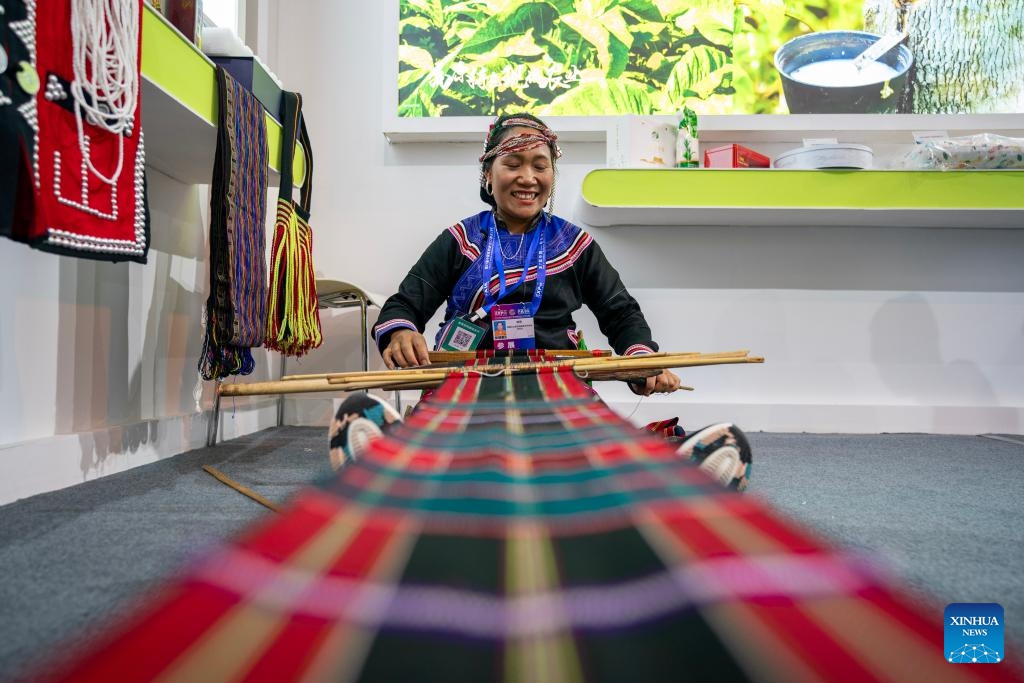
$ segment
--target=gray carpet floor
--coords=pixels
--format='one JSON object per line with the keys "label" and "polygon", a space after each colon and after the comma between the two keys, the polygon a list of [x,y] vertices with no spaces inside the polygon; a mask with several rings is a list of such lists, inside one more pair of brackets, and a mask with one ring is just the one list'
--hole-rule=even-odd
{"label": "gray carpet floor", "polygon": [[[294,491],[316,478],[329,475],[324,429],[286,427],[273,429],[98,480],[0,507],[0,681],[13,680],[54,652],[54,646],[90,632],[93,625],[126,606],[202,550],[228,538],[253,521],[273,513],[215,480],[200,468],[207,463],[275,502],[285,502]],[[949,602],[998,602],[1004,606],[1009,657],[1020,660],[1013,643],[1024,644],[1024,503],[1024,442],[1010,434],[1004,438],[916,435],[824,435],[751,433],[755,459],[751,492],[834,542],[875,555],[912,590],[928,600],[938,625]]]}

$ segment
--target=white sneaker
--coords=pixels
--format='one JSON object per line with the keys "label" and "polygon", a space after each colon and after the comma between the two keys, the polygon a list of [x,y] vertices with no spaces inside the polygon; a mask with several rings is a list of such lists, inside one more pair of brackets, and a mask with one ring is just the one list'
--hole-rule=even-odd
{"label": "white sneaker", "polygon": [[336,413],[329,430],[329,456],[332,468],[337,469],[363,455],[370,442],[382,435],[384,429],[397,422],[403,421],[401,415],[385,401],[374,395],[362,392],[355,392],[336,404]]}
{"label": "white sneaker", "polygon": [[698,469],[705,472],[715,481],[724,487],[729,487],[733,480],[741,476],[745,468],[741,461],[738,449],[730,444],[717,449],[709,455],[698,465]]}
{"label": "white sneaker", "polygon": [[356,461],[364,455],[371,442],[382,436],[382,430],[370,419],[360,417],[350,422],[347,428],[347,454],[351,460]]}
{"label": "white sneaker", "polygon": [[749,484],[752,460],[752,456],[746,435],[732,423],[718,423],[700,430],[686,439],[676,451],[679,455],[692,461],[715,481],[724,487],[742,491],[746,489]]}

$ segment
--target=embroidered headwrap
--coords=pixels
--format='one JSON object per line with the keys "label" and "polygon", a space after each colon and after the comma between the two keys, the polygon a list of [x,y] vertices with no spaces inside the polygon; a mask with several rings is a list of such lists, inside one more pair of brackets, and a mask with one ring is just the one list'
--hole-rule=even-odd
{"label": "embroidered headwrap", "polygon": [[[485,153],[478,159],[482,163],[499,156],[525,151],[543,145],[551,146],[555,160],[561,157],[561,151],[557,144],[557,136],[552,130],[542,123],[534,119],[518,116],[513,116],[490,125],[485,141]],[[522,133],[508,137],[498,144],[488,148],[501,129],[523,127],[534,129],[538,133]]]}
{"label": "embroidered headwrap", "polygon": [[[530,115],[517,114],[500,117],[490,125],[485,140],[484,152],[479,159],[482,164],[479,181],[481,200],[494,206],[494,200],[487,188],[486,173],[492,160],[497,157],[522,152],[544,145],[550,148],[554,159],[560,158],[562,154],[557,142],[558,136],[540,120]],[[538,131],[512,135],[497,143],[501,136],[501,131],[513,128],[528,128]]]}

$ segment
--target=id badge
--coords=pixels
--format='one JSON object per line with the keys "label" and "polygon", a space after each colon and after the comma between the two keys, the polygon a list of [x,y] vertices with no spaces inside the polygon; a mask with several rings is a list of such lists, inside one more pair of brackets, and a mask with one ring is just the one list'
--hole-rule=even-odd
{"label": "id badge", "polygon": [[454,318],[443,334],[439,348],[446,351],[471,351],[477,348],[484,334],[484,329],[462,318]]}
{"label": "id badge", "polygon": [[535,349],[534,319],[530,314],[530,304],[525,303],[517,304],[500,304],[493,307],[490,312],[493,337],[495,350]]}

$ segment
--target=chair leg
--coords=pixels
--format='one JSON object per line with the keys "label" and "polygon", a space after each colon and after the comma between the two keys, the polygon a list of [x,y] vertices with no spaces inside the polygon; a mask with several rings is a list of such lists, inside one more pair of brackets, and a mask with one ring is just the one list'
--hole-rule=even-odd
{"label": "chair leg", "polygon": [[211,447],[216,446],[217,433],[219,426],[221,391],[220,393],[221,382],[217,381],[215,385],[215,400],[211,417],[208,426],[208,430],[206,446]]}
{"label": "chair leg", "polygon": [[368,372],[368,349],[367,304],[367,299],[361,296],[359,300],[360,304],[361,325],[362,331],[361,342],[362,364],[362,371]]}
{"label": "chair leg", "polygon": [[[277,409],[277,426],[280,427],[284,425],[285,398],[285,394],[278,394]],[[287,357],[283,354],[281,354],[281,371],[280,378],[283,379],[286,375],[286,363]]]}

